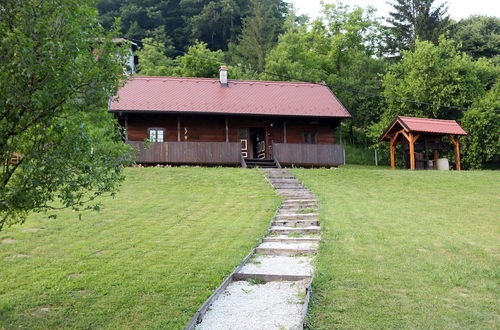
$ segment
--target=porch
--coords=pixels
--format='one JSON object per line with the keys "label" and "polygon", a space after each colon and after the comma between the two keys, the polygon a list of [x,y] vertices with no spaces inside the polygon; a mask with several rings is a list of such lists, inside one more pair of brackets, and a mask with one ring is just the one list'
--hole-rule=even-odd
{"label": "porch", "polygon": [[[136,159],[137,163],[152,164],[192,164],[244,166],[241,143],[237,142],[190,142],[186,141],[176,142],[162,142],[146,143],[142,141],[127,141],[127,143],[137,149]],[[315,144],[277,143],[273,142],[269,148],[271,159],[284,166],[337,166],[344,163],[344,150],[342,146],[338,144]]]}

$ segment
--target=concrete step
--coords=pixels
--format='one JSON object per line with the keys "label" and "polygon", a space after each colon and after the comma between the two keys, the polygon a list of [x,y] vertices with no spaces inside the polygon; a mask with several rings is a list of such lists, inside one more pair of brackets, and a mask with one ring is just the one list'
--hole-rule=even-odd
{"label": "concrete step", "polygon": [[308,254],[312,254],[316,253],[317,249],[317,243],[304,242],[300,243],[264,242],[259,245],[256,249],[256,252],[268,255],[284,255],[288,256],[295,255]]}
{"label": "concrete step", "polygon": [[289,242],[294,243],[308,242],[315,243],[313,242],[319,243],[321,239],[319,236],[309,236],[305,235],[300,237],[291,237],[284,235],[279,235],[277,236],[269,236],[264,238],[262,242],[281,242],[285,243]]}
{"label": "concrete step", "polygon": [[283,234],[301,234],[320,233],[320,226],[297,227],[282,226],[272,226],[269,230],[270,233]]}
{"label": "concrete step", "polygon": [[305,189],[305,187],[300,184],[294,184],[281,183],[277,184],[272,184],[272,186],[276,189]]}
{"label": "concrete step", "polygon": [[319,214],[315,213],[289,213],[287,214],[277,214],[275,217],[276,220],[317,220]]}
{"label": "concrete step", "polygon": [[296,183],[300,184],[301,183],[298,179],[292,178],[286,178],[282,179],[274,178],[268,178],[268,180],[274,184],[283,183]]}
{"label": "concrete step", "polygon": [[313,256],[288,256],[266,255],[254,255],[251,259],[246,262],[237,274],[244,274],[248,275],[253,274],[283,276],[299,276],[308,277],[312,276],[313,270],[312,259],[313,261]]}
{"label": "concrete step", "polygon": [[274,226],[279,226],[298,227],[319,226],[319,221],[317,220],[276,220],[271,224]]}
{"label": "concrete step", "polygon": [[302,211],[300,210],[314,211],[314,213],[318,210],[318,206],[316,205],[310,204],[312,205],[302,206],[297,206],[293,205],[285,206],[281,206],[279,212],[280,214],[289,213],[296,213]]}

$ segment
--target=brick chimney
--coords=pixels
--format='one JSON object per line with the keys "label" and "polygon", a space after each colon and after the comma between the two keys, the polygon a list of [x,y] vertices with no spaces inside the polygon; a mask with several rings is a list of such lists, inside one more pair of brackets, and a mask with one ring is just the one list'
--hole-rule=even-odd
{"label": "brick chimney", "polygon": [[227,71],[227,67],[225,66],[221,66],[220,69],[220,83],[222,87],[228,87]]}

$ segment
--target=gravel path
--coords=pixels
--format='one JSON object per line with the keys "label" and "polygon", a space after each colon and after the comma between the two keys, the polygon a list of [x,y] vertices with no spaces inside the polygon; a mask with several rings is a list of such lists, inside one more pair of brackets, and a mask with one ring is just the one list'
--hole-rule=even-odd
{"label": "gravel path", "polygon": [[312,261],[314,257],[298,256],[281,256],[263,255],[252,259],[251,261],[244,265],[240,272],[240,273],[251,274],[262,274],[295,275],[305,275],[309,276],[312,275],[313,269]]}
{"label": "gravel path", "polygon": [[284,329],[300,329],[297,325],[301,324],[301,313],[304,301],[305,290],[306,288],[304,282],[271,282],[264,284],[253,285],[245,281],[232,282],[212,305],[210,309],[196,329],[204,330],[209,329],[213,330],[236,329],[240,330],[273,329],[279,330]]}

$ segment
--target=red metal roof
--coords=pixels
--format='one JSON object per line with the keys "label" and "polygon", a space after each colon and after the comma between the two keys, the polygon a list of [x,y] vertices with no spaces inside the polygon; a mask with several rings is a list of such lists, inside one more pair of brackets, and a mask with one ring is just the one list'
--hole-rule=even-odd
{"label": "red metal roof", "polygon": [[291,116],[351,117],[349,113],[327,86],[314,83],[262,81],[229,80],[229,87],[222,87],[218,78],[187,78],[134,76],[118,91],[118,98],[111,101],[109,108],[110,112],[127,111],[189,112],[198,112],[220,114],[276,115]]}
{"label": "red metal roof", "polygon": [[380,140],[384,139],[387,134],[392,133],[401,129],[401,126],[407,132],[427,133],[431,134],[454,135],[467,135],[467,132],[454,120],[448,120],[434,119],[410,117],[398,116],[391,124],[381,137]]}
{"label": "red metal roof", "polygon": [[420,132],[441,134],[460,135],[467,135],[467,132],[454,120],[450,120],[432,119],[424,118],[406,117],[400,116],[398,117],[402,124],[407,127],[409,132]]}

